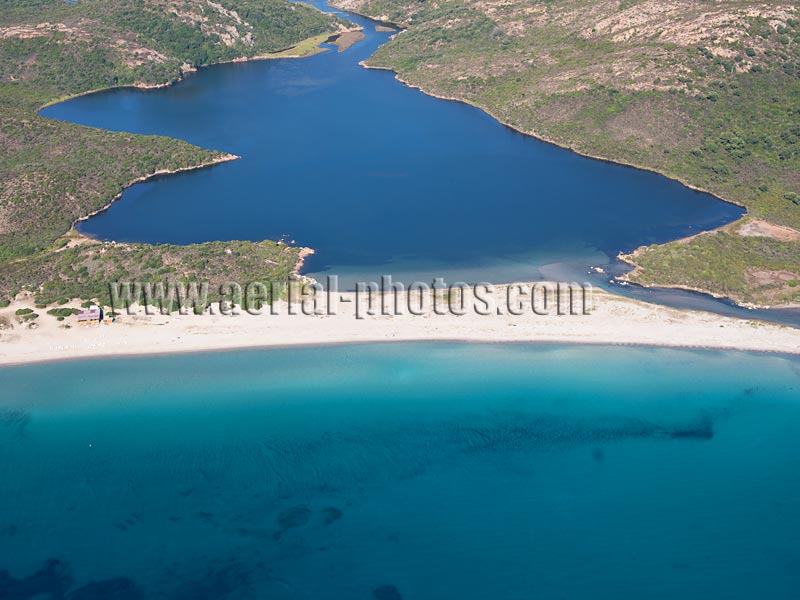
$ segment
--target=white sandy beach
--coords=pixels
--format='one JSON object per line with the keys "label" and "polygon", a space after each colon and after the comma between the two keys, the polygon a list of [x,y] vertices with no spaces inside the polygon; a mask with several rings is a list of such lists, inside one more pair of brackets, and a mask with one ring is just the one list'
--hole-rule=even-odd
{"label": "white sandy beach", "polygon": [[[521,315],[480,315],[471,310],[461,316],[428,312],[422,316],[411,314],[365,316],[358,320],[353,294],[342,293],[335,315],[288,314],[287,303],[276,303],[277,314],[199,315],[147,315],[140,307],[134,315],[122,315],[112,324],[77,325],[75,316],[60,322],[40,309],[35,329],[19,323],[14,310],[33,304],[16,302],[0,311],[0,319],[13,327],[0,330],[0,364],[6,365],[81,358],[223,350],[246,348],[345,343],[427,340],[493,342],[545,342],[595,344],[616,344],[679,347],[698,347],[800,354],[800,330],[762,322],[729,318],[710,313],[680,310],[645,303],[595,290],[592,300],[594,307],[588,314],[538,315],[528,309]],[[508,288],[500,286],[493,292],[502,297]]]}

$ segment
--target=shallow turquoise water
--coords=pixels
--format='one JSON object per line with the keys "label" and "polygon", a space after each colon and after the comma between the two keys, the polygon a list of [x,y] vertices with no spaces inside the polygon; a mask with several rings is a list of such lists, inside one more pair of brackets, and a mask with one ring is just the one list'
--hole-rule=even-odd
{"label": "shallow turquoise water", "polygon": [[800,582],[800,361],[783,357],[732,353],[594,347],[400,344],[261,351],[67,363],[0,370],[0,483],[0,591],[0,598],[150,598],[469,599],[504,598],[794,598]]}

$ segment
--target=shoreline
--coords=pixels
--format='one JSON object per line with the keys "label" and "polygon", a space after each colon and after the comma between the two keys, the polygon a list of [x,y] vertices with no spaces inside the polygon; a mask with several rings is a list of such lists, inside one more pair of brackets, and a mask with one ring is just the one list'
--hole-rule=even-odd
{"label": "shoreline", "polygon": [[[717,293],[709,290],[678,284],[647,284],[631,280],[630,277],[644,268],[635,261],[638,254],[647,250],[649,246],[642,246],[629,253],[619,253],[616,258],[621,262],[633,268],[628,272],[614,277],[614,281],[646,289],[680,290],[700,293],[718,300],[725,300],[731,302],[737,306],[749,310],[793,310],[800,309],[800,303],[786,303],[775,306],[758,304],[750,302],[745,302],[731,296]],[[677,242],[687,242],[701,236],[723,231],[728,231],[735,234],[735,229],[747,219],[751,219],[750,215],[746,214],[739,219],[731,223],[710,230],[704,231],[674,241]]]}
{"label": "shoreline", "polygon": [[375,345],[418,344],[446,344],[496,346],[523,346],[552,347],[560,346],[604,348],[632,348],[658,350],[717,352],[729,352],[780,357],[792,360],[800,360],[800,351],[766,350],[729,347],[721,347],[710,345],[666,345],[632,342],[621,342],[558,340],[490,340],[479,338],[432,338],[421,338],[388,340],[379,338],[350,341],[321,341],[293,343],[289,342],[217,348],[190,349],[178,351],[126,352],[80,356],[72,356],[13,362],[0,361],[0,374],[7,369],[41,366],[49,364],[90,362],[107,360],[199,355],[296,349],[329,348]]}
{"label": "shoreline", "polygon": [[[325,296],[320,297],[320,314],[302,314],[300,304],[292,304],[292,315],[286,302],[275,302],[275,313],[229,315],[215,314],[145,314],[144,309],[138,308],[131,314],[122,314],[114,323],[85,326],[76,325],[76,317],[67,317],[62,323],[42,310],[34,329],[18,322],[15,312],[18,308],[33,307],[33,300],[17,301],[0,310],[0,317],[13,327],[0,329],[0,365],[6,366],[68,360],[326,345],[409,342],[507,343],[613,345],[775,353],[800,356],[800,329],[754,320],[743,320],[705,312],[668,308],[594,289],[589,314],[538,315],[528,309],[519,315],[469,312],[460,315],[449,312],[414,314],[402,312],[368,315],[363,312],[364,295],[360,298],[362,313],[353,292],[341,293],[334,312],[327,314]],[[396,297],[390,293],[383,301],[390,308],[395,301],[406,302],[419,296],[403,292]],[[497,286],[493,292],[498,308],[511,286]]]}
{"label": "shoreline", "polygon": [[312,56],[326,51],[326,48],[318,48],[318,52],[306,54],[284,54],[306,42],[323,36],[331,37],[350,30],[350,29],[328,34],[322,34],[304,39],[289,47],[270,53],[255,55],[249,57],[245,55],[231,59],[209,63],[196,67],[188,66],[184,69],[182,64],[179,74],[172,79],[159,83],[148,83],[136,82],[128,84],[111,85],[67,95],[47,102],[38,107],[35,111],[38,116],[43,116],[38,113],[46,108],[81,97],[93,94],[120,89],[133,89],[143,91],[148,91],[166,88],[177,84],[184,80],[186,75],[197,73],[206,68],[220,65],[231,64],[253,61],[283,59],[300,59]]}
{"label": "shoreline", "polygon": [[[198,67],[182,66],[176,78],[160,83],[137,83],[109,86],[88,90],[49,101],[34,110],[37,117],[49,119],[39,113],[46,108],[84,96],[125,88],[146,91],[166,88],[182,82],[187,74],[197,73],[201,69],[220,65],[241,63],[251,61],[282,59],[301,59],[325,52],[328,48],[322,48],[321,44],[333,37],[351,31],[361,31],[361,26],[353,29],[347,29],[332,33],[309,37],[289,47],[268,54],[256,55],[251,57],[243,56]],[[161,177],[210,167],[242,158],[243,157],[222,151],[219,156],[203,163],[177,169],[159,169],[152,173],[132,180],[123,185],[121,191],[112,198],[102,207],[74,220],[70,227],[61,237],[74,236],[97,242],[103,241],[75,230],[76,225],[108,210],[117,201],[122,198],[125,191],[137,184]],[[307,42],[324,37],[316,46],[316,51],[303,54],[290,54],[289,51]],[[293,269],[292,273],[300,276],[305,258],[315,252],[310,248],[303,248],[300,258]]]}
{"label": "shoreline", "polygon": [[[359,65],[366,69],[382,70],[394,73],[395,79],[405,86],[418,91],[426,95],[440,100],[460,103],[476,108],[496,121],[503,126],[517,133],[570,152],[585,158],[661,176],[676,182],[693,191],[706,194],[722,202],[744,209],[745,213],[735,220],[715,228],[665,242],[661,244],[686,242],[700,235],[738,226],[751,216],[744,205],[687,182],[680,178],[667,175],[654,169],[631,163],[615,160],[609,158],[580,151],[539,134],[525,131],[505,122],[486,108],[465,99],[440,95],[406,81],[393,69],[389,67],[370,65],[360,60]],[[787,309],[800,308],[800,305],[790,304],[774,306],[764,306],[741,302],[736,298],[718,294],[706,289],[672,285],[646,285],[630,280],[626,275],[614,276],[613,281],[648,289],[671,289],[698,292],[717,300],[727,300],[742,308],[749,309]],[[632,267],[632,271],[641,267],[636,263],[624,257],[634,256],[636,252],[648,247],[640,246],[627,253],[619,252],[617,259]],[[362,14],[366,18],[371,18]]]}
{"label": "shoreline", "polygon": [[[671,176],[651,168],[632,163],[592,154],[576,149],[538,133],[529,132],[518,128],[506,122],[486,108],[469,100],[437,94],[417,85],[411,83],[404,79],[392,68],[367,64],[366,60],[360,61],[359,65],[366,69],[389,71],[395,75],[395,79],[407,87],[419,91],[428,96],[441,100],[464,104],[479,110],[493,119],[503,126],[517,133],[570,152],[582,157],[610,164],[620,166],[658,175],[672,181],[679,183],[690,190],[709,195],[722,202],[744,209],[745,213],[736,220],[709,231],[713,231],[739,223],[743,219],[750,216],[745,205],[690,183],[677,176]],[[668,243],[690,239],[706,231],[673,240]]]}
{"label": "shoreline", "polygon": [[[633,253],[625,255],[619,254],[616,258],[633,269],[627,273],[613,278],[618,282],[644,289],[678,290],[698,293],[715,299],[728,301],[741,308],[748,310],[793,310],[800,309],[800,304],[794,303],[781,304],[777,306],[763,305],[746,302],[741,301],[735,298],[708,290],[685,285],[675,284],[671,285],[667,284],[647,284],[630,280],[629,277],[642,267],[631,259]],[[691,239],[696,236],[691,236],[685,239]]]}
{"label": "shoreline", "polygon": [[[389,71],[395,75],[395,79],[407,87],[418,91],[428,96],[441,100],[465,104],[479,110],[493,119],[503,126],[515,132],[561,149],[567,150],[579,156],[606,163],[625,167],[658,175],[679,183],[685,187],[694,191],[710,195],[720,201],[744,209],[746,213],[738,219],[720,227],[733,225],[745,217],[750,216],[745,205],[732,199],[726,198],[708,190],[688,182],[678,176],[671,176],[651,168],[634,163],[592,154],[574,148],[539,133],[524,130],[508,123],[488,109],[467,99],[442,95],[410,82],[402,78],[394,68],[378,65],[371,65],[367,63],[371,57],[359,62],[359,65],[366,69]],[[380,23],[384,22],[371,16],[352,10],[340,9]],[[409,27],[397,25],[400,33]],[[683,238],[679,238],[673,241],[689,239],[697,234]]]}
{"label": "shoreline", "polygon": [[113,204],[123,197],[124,193],[136,184],[146,182],[152,179],[187,172],[208,168],[221,164],[241,159],[241,156],[228,153],[222,153],[221,155],[206,162],[186,167],[182,167],[177,169],[159,169],[150,174],[139,177],[125,184],[120,192],[113,197],[107,204],[96,210],[75,220],[68,231],[63,235],[68,235],[74,231],[79,235],[88,239],[98,241],[102,241],[75,230],[75,226],[79,223],[87,220],[110,209]]}
{"label": "shoreline", "polygon": [[[690,183],[677,176],[668,175],[651,167],[647,167],[634,163],[589,153],[569,146],[562,142],[557,141],[542,134],[525,130],[506,122],[487,108],[468,99],[442,95],[410,82],[402,78],[399,73],[392,68],[379,65],[371,65],[366,62],[372,58],[372,56],[357,63],[363,68],[394,73],[394,78],[407,87],[420,92],[432,98],[465,104],[479,110],[499,123],[515,132],[573,153],[586,158],[655,174],[677,182],[691,190],[712,196],[718,200],[745,210],[745,214],[735,221],[729,223],[723,227],[737,223],[746,216],[750,216],[745,205]],[[397,28],[397,35],[408,29],[409,26],[391,22],[347,8],[341,8],[333,1],[330,6],[380,24],[387,23]],[[678,241],[691,238],[698,234],[694,234],[685,238],[679,238],[673,241]]]}
{"label": "shoreline", "polygon": [[307,258],[315,254],[315,249],[308,247],[299,247],[299,253],[297,262],[290,273],[299,278],[303,278],[309,281],[314,281],[313,279],[301,273],[304,265]]}

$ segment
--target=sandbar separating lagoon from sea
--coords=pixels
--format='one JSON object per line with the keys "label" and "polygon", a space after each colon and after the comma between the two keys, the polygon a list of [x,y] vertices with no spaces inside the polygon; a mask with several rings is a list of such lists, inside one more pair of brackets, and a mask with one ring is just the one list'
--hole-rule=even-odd
{"label": "sandbar separating lagoon from sea", "polygon": [[[408,311],[378,310],[372,316],[363,311],[363,303],[351,292],[340,293],[335,311],[327,311],[326,298],[322,297],[317,308],[321,314],[304,314],[299,304],[276,302],[274,310],[266,310],[258,315],[242,314],[147,314],[143,307],[134,307],[133,314],[122,314],[112,323],[80,327],[71,316],[61,322],[43,313],[35,322],[35,329],[17,321],[16,309],[34,304],[19,301],[0,311],[0,319],[12,327],[0,330],[0,365],[115,356],[194,352],[283,346],[408,341],[519,342],[626,345],[702,348],[800,354],[800,330],[755,320],[734,319],[710,313],[675,309],[617,296],[593,289],[590,308],[575,314],[536,314],[531,310],[520,310],[521,314],[480,314],[475,311],[413,314]],[[499,286],[492,290],[498,307],[507,301],[509,286]],[[397,295],[401,305],[409,305],[408,291]],[[391,294],[383,299],[387,307],[394,305],[396,298]]]}

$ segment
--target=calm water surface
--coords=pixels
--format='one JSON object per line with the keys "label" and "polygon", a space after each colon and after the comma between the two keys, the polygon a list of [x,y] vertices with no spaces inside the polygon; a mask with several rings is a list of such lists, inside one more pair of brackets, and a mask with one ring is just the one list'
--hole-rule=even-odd
{"label": "calm water surface", "polygon": [[789,599],[800,590],[800,361],[767,355],[597,347],[405,344],[264,351],[67,363],[0,370],[0,599],[165,599],[464,600],[552,598]]}
{"label": "calm water surface", "polygon": [[108,211],[81,225],[82,231],[101,238],[128,241],[184,243],[236,239],[285,239],[318,250],[306,268],[313,277],[338,274],[345,285],[391,272],[397,278],[429,280],[434,275],[454,280],[502,282],[539,279],[543,266],[568,260],[583,267],[606,263],[619,252],[720,226],[738,217],[742,210],[657,175],[587,159],[513,132],[477,109],[459,103],[437,100],[398,83],[390,72],[362,69],[358,64],[388,40],[388,34],[374,32],[374,22],[347,14],[366,29],[367,39],[343,53],[332,51],[308,59],[262,61],[207,68],[178,85],[156,91],[116,90],[83,97],[45,109],[43,115],[109,129],[172,136],[243,156],[242,160],[201,171],[136,185]]}

